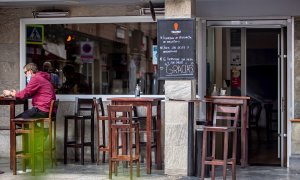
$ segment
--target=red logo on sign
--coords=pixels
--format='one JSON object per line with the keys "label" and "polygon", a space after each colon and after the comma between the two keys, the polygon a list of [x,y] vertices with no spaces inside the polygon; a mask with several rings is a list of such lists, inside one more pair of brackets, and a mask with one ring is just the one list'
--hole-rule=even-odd
{"label": "red logo on sign", "polygon": [[179,24],[178,23],[174,23],[173,26],[175,31],[177,31],[179,27]]}

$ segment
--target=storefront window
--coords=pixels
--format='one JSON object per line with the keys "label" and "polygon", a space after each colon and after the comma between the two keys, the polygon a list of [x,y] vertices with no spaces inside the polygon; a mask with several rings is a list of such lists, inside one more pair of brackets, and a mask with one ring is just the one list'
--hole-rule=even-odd
{"label": "storefront window", "polygon": [[148,23],[105,23],[83,24],[50,24],[26,25],[26,63],[33,62],[37,64],[40,70],[46,71],[50,73],[52,78],[52,82],[56,90],[57,94],[133,94],[137,83],[140,85],[142,93],[146,95],[159,94],[164,94],[164,81],[158,81],[156,60],[155,53],[157,40],[156,39],[156,23],[150,22]]}

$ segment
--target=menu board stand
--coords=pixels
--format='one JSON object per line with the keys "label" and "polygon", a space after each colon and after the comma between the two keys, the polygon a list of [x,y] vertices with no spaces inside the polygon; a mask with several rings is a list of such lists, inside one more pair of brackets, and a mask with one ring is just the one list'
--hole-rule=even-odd
{"label": "menu board stand", "polygon": [[158,67],[159,79],[167,80],[184,79],[182,80],[192,79],[196,79],[196,50],[195,43],[196,45],[195,26],[195,19],[191,18],[185,18],[183,19],[168,19],[158,20],[158,28],[157,32],[158,42]]}

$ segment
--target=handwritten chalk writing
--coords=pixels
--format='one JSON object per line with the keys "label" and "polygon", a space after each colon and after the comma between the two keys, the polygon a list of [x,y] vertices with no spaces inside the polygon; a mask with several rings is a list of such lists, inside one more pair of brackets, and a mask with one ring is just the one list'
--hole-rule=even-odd
{"label": "handwritten chalk writing", "polygon": [[192,37],[190,36],[179,36],[179,39],[192,39]]}
{"label": "handwritten chalk writing", "polygon": [[177,53],[177,50],[163,50],[162,52],[165,54],[172,53]]}
{"label": "handwritten chalk writing", "polygon": [[[163,45],[159,47],[161,48],[159,49],[164,49],[162,50],[167,49],[174,49],[183,50],[191,48],[189,47],[191,46],[186,46],[182,45],[178,46],[173,46]],[[174,44],[173,42],[172,44]]]}
{"label": "handwritten chalk writing", "polygon": [[176,38],[169,36],[160,36],[160,39],[168,40],[172,40]]}
{"label": "handwritten chalk writing", "polygon": [[170,49],[170,47],[166,46],[160,46],[160,49],[164,50],[165,49]]}
{"label": "handwritten chalk writing", "polygon": [[177,46],[177,49],[186,49],[186,47],[184,46]]}
{"label": "handwritten chalk writing", "polygon": [[167,74],[171,74],[169,75],[176,74],[190,74],[194,73],[194,66],[192,65],[183,65],[169,64],[171,65],[167,65],[165,70]]}
{"label": "handwritten chalk writing", "polygon": [[174,40],[170,41],[165,41],[165,43],[170,44],[174,44],[179,43],[181,42],[177,40]]}
{"label": "handwritten chalk writing", "polygon": [[170,61],[177,61],[181,59],[178,57],[167,57],[167,60]]}

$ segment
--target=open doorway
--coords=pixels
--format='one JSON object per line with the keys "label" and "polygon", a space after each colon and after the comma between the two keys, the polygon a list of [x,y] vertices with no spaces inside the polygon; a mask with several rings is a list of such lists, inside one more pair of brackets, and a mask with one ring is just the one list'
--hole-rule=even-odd
{"label": "open doorway", "polygon": [[282,135],[286,130],[286,114],[281,107],[286,105],[284,100],[286,96],[286,60],[284,54],[286,51],[286,29],[282,26],[272,26],[258,25],[251,27],[241,25],[239,26],[230,26],[223,21],[217,22],[207,23],[206,40],[206,80],[207,94],[211,93],[211,88],[215,84],[220,89],[226,89],[227,95],[236,96],[250,96],[248,120],[248,163],[251,165],[271,165],[286,166],[286,142]]}

